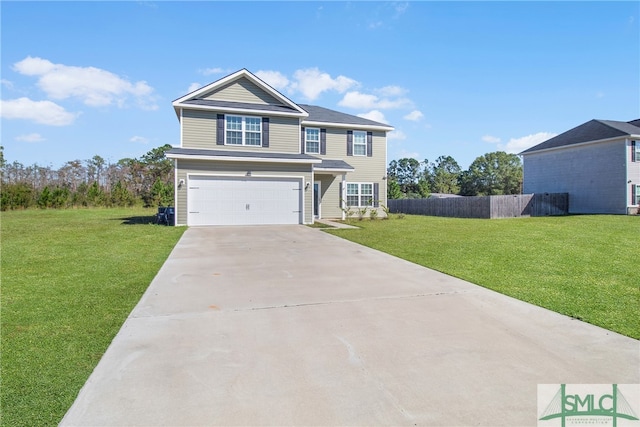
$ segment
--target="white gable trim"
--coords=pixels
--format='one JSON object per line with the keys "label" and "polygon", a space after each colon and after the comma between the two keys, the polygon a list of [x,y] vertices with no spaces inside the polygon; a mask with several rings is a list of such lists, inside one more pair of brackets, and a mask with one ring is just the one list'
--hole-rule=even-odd
{"label": "white gable trim", "polygon": [[[308,117],[308,113],[303,109],[253,74],[244,68],[236,72],[196,90],[173,101],[174,108],[182,107],[186,107],[186,105],[181,105],[186,101],[196,98],[206,93],[210,92],[227,84],[242,78],[246,78],[279,101],[300,113],[299,116]],[[193,108],[195,107],[189,104],[188,108]]]}
{"label": "white gable trim", "polygon": [[174,101],[174,107],[176,110],[180,109],[217,111],[227,113],[234,113],[247,114],[268,117],[278,116],[289,117],[301,117],[302,114],[294,112],[278,111],[259,109],[255,109],[211,106],[188,104],[176,104]]}

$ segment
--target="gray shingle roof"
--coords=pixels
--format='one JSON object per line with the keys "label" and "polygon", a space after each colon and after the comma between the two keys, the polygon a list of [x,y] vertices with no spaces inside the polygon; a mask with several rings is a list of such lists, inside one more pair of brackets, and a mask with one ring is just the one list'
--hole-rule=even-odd
{"label": "gray shingle roof", "polygon": [[307,160],[311,163],[316,163],[319,159],[313,156],[306,154],[276,153],[265,151],[261,152],[249,151],[214,150],[205,149],[173,148],[165,152],[168,154],[180,155],[203,156],[225,157],[246,158],[249,162],[251,158],[264,158],[276,160]]}
{"label": "gray shingle roof", "polygon": [[356,170],[350,165],[342,160],[326,159],[322,159],[322,163],[314,165],[314,170],[326,169],[329,170]]}
{"label": "gray shingle roof", "polygon": [[519,154],[527,154],[532,152],[571,145],[581,143],[631,135],[640,135],[640,119],[627,122],[604,120],[596,120],[594,119],[567,131],[522,152]]}
{"label": "gray shingle roof", "polygon": [[304,120],[316,122],[359,125],[368,126],[382,126],[389,127],[389,125],[360,117],[321,107],[303,104],[296,104],[309,113],[309,117]]}

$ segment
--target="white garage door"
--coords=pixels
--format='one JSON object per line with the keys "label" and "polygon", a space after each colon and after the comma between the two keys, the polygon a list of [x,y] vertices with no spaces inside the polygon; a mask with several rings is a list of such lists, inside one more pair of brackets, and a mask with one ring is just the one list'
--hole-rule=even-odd
{"label": "white garage door", "polygon": [[265,224],[297,224],[302,223],[302,196],[301,179],[245,177],[232,178],[228,177],[198,176],[190,176],[188,184],[188,225],[242,225]]}

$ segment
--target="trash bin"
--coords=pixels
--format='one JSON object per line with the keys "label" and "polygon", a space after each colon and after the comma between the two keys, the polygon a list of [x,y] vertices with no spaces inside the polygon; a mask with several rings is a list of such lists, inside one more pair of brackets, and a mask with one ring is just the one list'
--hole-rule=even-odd
{"label": "trash bin", "polygon": [[159,224],[169,225],[173,226],[175,219],[175,211],[174,207],[168,206],[170,207],[158,207],[158,211],[156,217],[156,223]]}

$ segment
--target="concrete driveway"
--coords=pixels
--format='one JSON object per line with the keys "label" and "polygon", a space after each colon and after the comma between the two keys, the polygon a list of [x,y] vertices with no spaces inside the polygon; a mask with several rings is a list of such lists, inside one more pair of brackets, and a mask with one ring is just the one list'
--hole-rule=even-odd
{"label": "concrete driveway", "polygon": [[537,400],[537,384],[640,383],[640,342],[554,313],[304,226],[197,227],[188,229],[101,360],[61,424],[65,426],[332,425],[535,425],[540,412]]}

